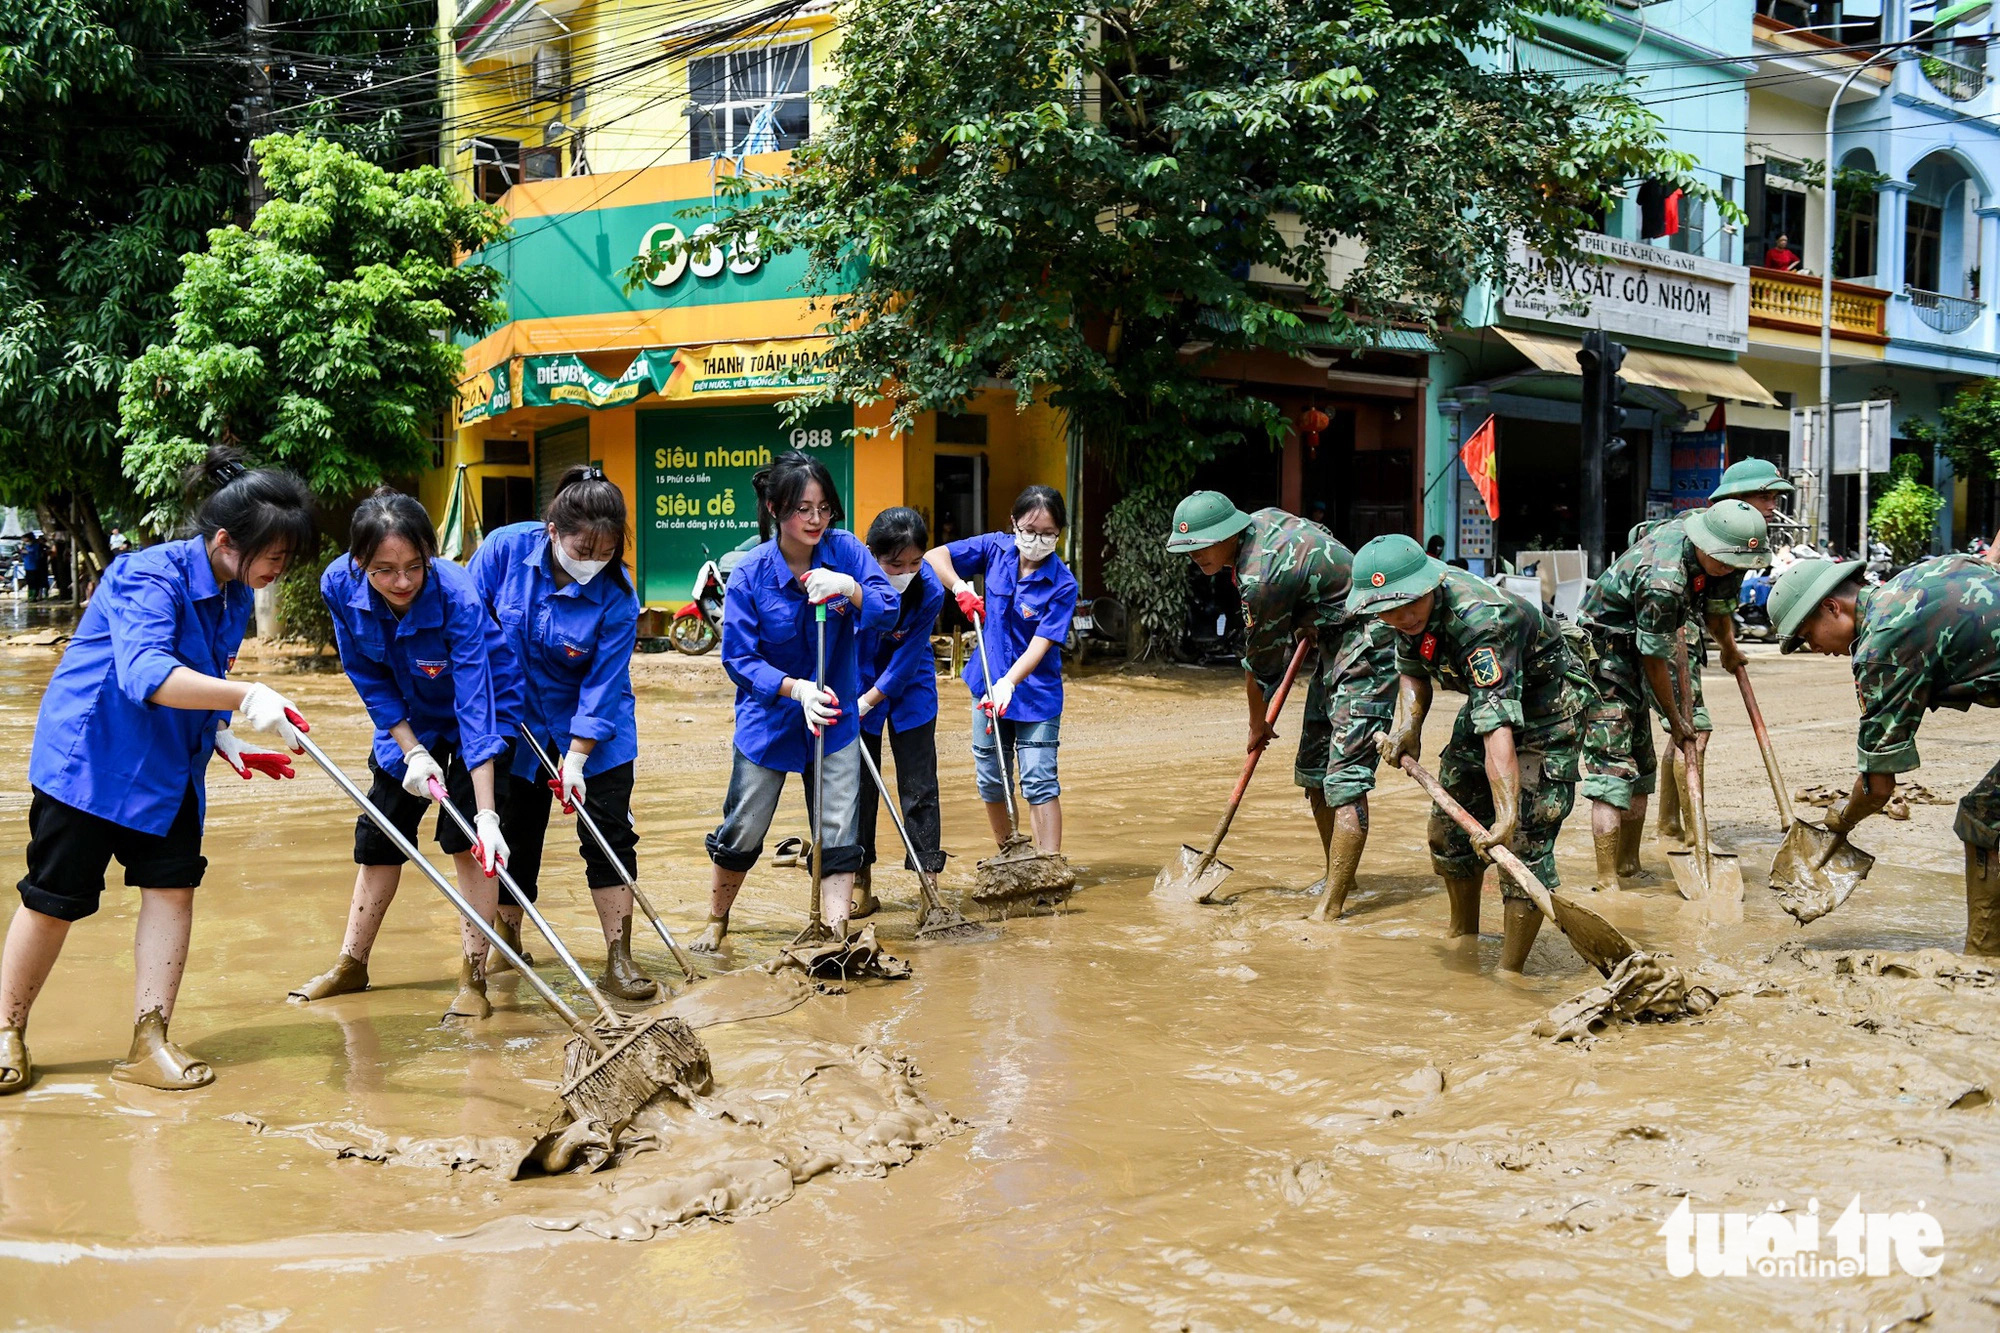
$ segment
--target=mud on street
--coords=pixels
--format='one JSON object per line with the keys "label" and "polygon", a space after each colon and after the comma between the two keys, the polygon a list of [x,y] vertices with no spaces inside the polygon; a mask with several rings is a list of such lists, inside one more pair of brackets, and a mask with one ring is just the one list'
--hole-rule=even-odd
{"label": "mud on street", "polygon": [[[1699,1020],[1612,1029],[1585,1046],[1531,1036],[1535,1019],[1598,980],[1555,929],[1542,930],[1523,982],[1496,980],[1500,895],[1490,876],[1477,948],[1444,945],[1445,904],[1425,854],[1426,800],[1400,775],[1381,774],[1359,889],[1341,923],[1305,923],[1319,846],[1289,769],[1298,698],[1230,836],[1227,907],[1161,905],[1147,890],[1178,844],[1207,837],[1242,759],[1239,674],[1085,675],[1071,686],[1064,731],[1065,845],[1084,886],[1061,915],[1011,919],[998,942],[960,948],[912,941],[913,881],[885,867],[878,931],[915,976],[828,994],[762,974],[715,978],[675,1004],[710,1048],[717,1092],[700,1114],[675,1105],[642,1127],[656,1148],[604,1173],[508,1180],[523,1139],[550,1107],[565,1031],[511,976],[495,979],[492,1021],[446,1031],[459,938],[449,907],[409,875],[373,958],[374,990],[300,1008],[283,995],[338,949],[352,875],[353,808],[320,772],[254,785],[210,766],[209,861],[176,1036],[218,1074],[211,1088],[175,1096],[110,1081],[129,1021],[133,894],[113,880],[100,915],[77,928],[33,1020],[40,1083],[0,1108],[0,1323],[8,1327],[393,1328],[546,1320],[551,1327],[1404,1327],[1991,1327],[2000,1319],[2000,1027],[1992,969],[1920,950],[1957,948],[1965,915],[1950,803],[1994,761],[1987,714],[1932,714],[1915,777],[1943,799],[1857,835],[1883,862],[1843,909],[1804,928],[1779,911],[1763,879],[1780,831],[1735,690],[1711,670],[1710,806],[1717,844],[1742,852],[1748,895],[1740,923],[1708,921],[1677,896],[1649,836],[1653,890],[1586,896],[1614,925],[1730,992]],[[640,876],[684,939],[703,921],[709,868],[702,849],[728,781],[731,690],[715,660],[638,657]],[[1927,1210],[1942,1227],[1944,1266],[1934,1278],[1669,1278],[1658,1228],[1686,1195],[1698,1211],[1821,1210],[1822,1231],[1857,1193],[1868,1211]],[[1856,708],[1847,662],[1756,651],[1751,662],[1792,789],[1851,780]],[[802,923],[808,876],[768,864],[777,837],[806,830],[795,783],[734,914],[732,967],[766,960]],[[30,733],[53,649],[0,648],[0,744],[14,759],[1,827],[6,865],[23,860]],[[951,893],[990,849],[963,738],[939,729]],[[326,750],[359,773],[371,727],[343,676],[285,675]],[[542,905],[582,940],[596,929],[578,863],[552,855]],[[1567,823],[1558,849],[1566,885],[1591,882],[1588,817]],[[655,976],[670,974],[656,939],[636,947]]]}

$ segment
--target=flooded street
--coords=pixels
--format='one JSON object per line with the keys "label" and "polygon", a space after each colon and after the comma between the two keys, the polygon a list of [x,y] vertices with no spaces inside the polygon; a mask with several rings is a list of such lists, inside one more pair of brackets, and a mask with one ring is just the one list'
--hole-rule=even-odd
{"label": "flooded street", "polygon": [[[1736,692],[1711,670],[1710,800],[1717,842],[1742,852],[1748,896],[1740,923],[1709,923],[1678,897],[1650,840],[1651,891],[1583,896],[1628,934],[1728,992],[1703,1019],[1611,1030],[1585,1049],[1529,1035],[1535,1019],[1598,980],[1553,928],[1544,928],[1522,983],[1497,980],[1499,892],[1490,881],[1477,948],[1444,945],[1445,905],[1423,845],[1428,803],[1401,775],[1382,774],[1359,889],[1342,923],[1304,923],[1319,847],[1289,770],[1300,704],[1294,701],[1227,844],[1229,906],[1161,905],[1147,895],[1161,863],[1211,830],[1243,757],[1241,677],[1192,672],[1090,676],[1072,685],[1061,753],[1067,845],[1082,887],[1063,914],[1010,920],[996,943],[958,947],[913,942],[910,877],[884,869],[879,933],[915,975],[823,995],[762,976],[704,981],[684,1003],[715,1063],[716,1104],[654,1118],[659,1147],[610,1172],[509,1182],[497,1165],[551,1105],[565,1031],[515,979],[497,979],[492,1021],[446,1031],[459,934],[437,893],[409,873],[372,959],[374,990],[301,1008],[283,996],[336,955],[352,877],[353,806],[304,759],[296,782],[246,783],[212,765],[207,872],[175,1037],[218,1072],[213,1087],[178,1096],[111,1082],[130,1026],[133,895],[113,878],[102,913],[77,927],[29,1030],[41,1082],[0,1105],[0,1324],[7,1327],[396,1328],[543,1320],[551,1327],[1616,1327],[1994,1327],[2000,1313],[2000,988],[1976,965],[1882,969],[1867,953],[1958,948],[1965,916],[1951,803],[1996,758],[1993,713],[1935,713],[1924,723],[1920,780],[1946,800],[1856,833],[1883,862],[1843,909],[1806,928],[1779,912],[1764,877],[1781,832]],[[640,878],[684,941],[705,918],[708,866],[700,839],[717,822],[728,771],[729,686],[714,660],[638,658]],[[1928,1211],[1943,1229],[1943,1271],[1928,1278],[1670,1278],[1660,1228],[1685,1195],[1696,1212],[1803,1211],[1817,1197],[1823,1234],[1857,1193],[1866,1212]],[[1792,788],[1851,780],[1855,703],[1847,663],[1759,652],[1751,666]],[[808,877],[769,866],[770,844],[807,826],[794,785],[735,912],[733,968],[767,960],[802,924]],[[26,834],[25,755],[52,649],[0,648],[0,749],[16,757],[0,820],[0,859],[18,876]],[[326,751],[360,774],[370,727],[344,676],[272,676],[306,710]],[[951,893],[990,849],[957,727],[940,738]],[[602,957],[580,863],[552,831],[542,903],[589,967]],[[1592,871],[1586,808],[1570,818],[1559,847],[1564,882],[1581,893]],[[1457,697],[1440,694],[1424,752],[1441,747]],[[664,950],[643,931],[634,949],[664,981]],[[532,932],[543,975],[575,997]]]}

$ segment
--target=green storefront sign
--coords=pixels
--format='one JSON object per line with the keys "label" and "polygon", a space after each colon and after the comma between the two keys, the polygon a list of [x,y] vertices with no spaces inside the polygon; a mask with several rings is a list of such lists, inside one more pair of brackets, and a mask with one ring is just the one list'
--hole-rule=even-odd
{"label": "green storefront sign", "polygon": [[533,356],[523,359],[521,402],[525,406],[582,406],[596,411],[630,405],[643,396],[664,393],[676,367],[674,349],[655,349],[640,351],[615,381],[601,376],[574,354]]}
{"label": "green storefront sign", "polygon": [[758,532],[752,475],[785,451],[797,448],[820,458],[831,472],[843,503],[852,504],[853,451],[844,433],[854,426],[851,407],[820,408],[795,424],[787,423],[778,405],[751,406],[641,410],[636,417],[640,596],[645,605],[676,606],[688,603],[695,578],[705,559],[721,556]]}

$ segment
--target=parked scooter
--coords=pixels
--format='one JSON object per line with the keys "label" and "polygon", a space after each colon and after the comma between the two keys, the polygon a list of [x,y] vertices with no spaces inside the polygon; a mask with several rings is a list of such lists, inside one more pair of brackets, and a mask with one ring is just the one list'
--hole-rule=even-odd
{"label": "parked scooter", "polygon": [[1742,582],[1738,605],[1734,613],[1735,632],[1738,639],[1748,641],[1768,641],[1776,635],[1768,615],[1767,602],[1773,579],[1767,572],[1753,571],[1745,574]]}
{"label": "parked scooter", "polygon": [[705,560],[694,581],[689,605],[676,614],[668,629],[668,639],[678,651],[691,656],[703,655],[713,649],[719,641],[724,612],[726,588],[729,576],[759,541],[754,535],[717,560],[704,543]]}

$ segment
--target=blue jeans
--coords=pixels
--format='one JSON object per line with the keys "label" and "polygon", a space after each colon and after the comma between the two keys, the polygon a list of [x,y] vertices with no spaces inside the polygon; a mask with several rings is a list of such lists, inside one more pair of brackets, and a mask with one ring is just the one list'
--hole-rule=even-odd
{"label": "blue jeans", "polygon": [[995,736],[1007,744],[1013,758],[1008,767],[1029,805],[1041,805],[1057,799],[1061,792],[1058,776],[1059,718],[1030,722],[1017,722],[1004,718],[996,720],[997,732],[987,732],[988,718],[975,704],[972,709],[972,749],[981,800],[995,804],[1007,801]]}
{"label": "blue jeans", "polygon": [[[749,871],[758,861],[787,776],[784,771],[761,767],[734,749],[732,772],[721,825],[705,840],[711,862],[727,871]],[[822,871],[829,874],[859,871],[865,854],[858,840],[860,763],[858,741],[825,756],[825,780],[828,803],[824,812]],[[809,815],[817,809],[818,779],[809,766],[803,777]]]}

